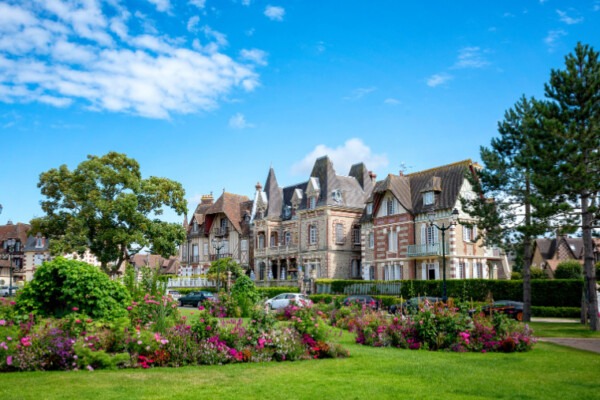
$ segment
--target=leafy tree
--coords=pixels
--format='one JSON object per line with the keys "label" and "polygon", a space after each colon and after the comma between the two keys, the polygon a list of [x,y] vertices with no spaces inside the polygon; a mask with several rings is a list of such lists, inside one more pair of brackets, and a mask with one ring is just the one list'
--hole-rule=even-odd
{"label": "leafy tree", "polygon": [[583,276],[582,269],[582,265],[576,260],[566,260],[559,263],[554,273],[554,279],[581,279]]}
{"label": "leafy tree", "polygon": [[83,262],[59,257],[52,261],[43,263],[35,272],[34,279],[24,287],[17,299],[17,306],[19,310],[28,313],[32,313],[46,317],[50,316],[61,317],[74,312],[82,313],[98,319],[113,319],[127,315],[126,307],[130,300],[127,290],[121,283],[112,280],[96,267]]}
{"label": "leafy tree", "polygon": [[87,248],[99,259],[105,271],[109,272],[109,263],[114,266],[111,272],[115,272],[129,257],[148,245],[153,253],[168,257],[176,253],[178,245],[185,240],[185,232],[181,224],[164,222],[157,218],[163,213],[163,207],[169,207],[181,216],[186,210],[185,192],[180,183],[165,178],[153,177],[142,179],[139,164],[122,153],[111,152],[101,157],[90,156],[71,171],[64,165],[41,174],[38,186],[45,197],[41,204],[46,216],[32,220],[33,231],[41,231],[51,239],[51,251],[54,255],[69,252],[84,253]]}
{"label": "leafy tree", "polygon": [[600,71],[599,54],[589,46],[578,43],[573,53],[569,54],[565,57],[565,70],[551,70],[549,83],[545,84],[545,94],[548,100],[543,106],[545,126],[550,141],[540,146],[539,151],[546,155],[538,159],[535,168],[540,172],[536,177],[536,184],[546,196],[551,196],[554,202],[561,205],[565,213],[565,221],[581,229],[583,244],[583,254],[585,278],[585,299],[590,312],[590,328],[596,331],[600,330],[595,276],[592,232],[594,228],[598,228],[600,183]]}
{"label": "leafy tree", "polygon": [[208,272],[209,278],[215,280],[219,279],[221,281],[219,286],[224,287],[227,279],[227,272],[230,271],[232,281],[237,279],[244,274],[242,267],[235,261],[228,257],[224,257],[226,258],[221,258],[212,262]]}
{"label": "leafy tree", "polygon": [[546,232],[549,228],[549,218],[553,212],[552,207],[544,199],[533,184],[533,176],[535,172],[532,165],[538,143],[543,134],[538,103],[535,99],[528,99],[523,96],[514,107],[505,112],[504,119],[498,125],[500,137],[492,139],[490,148],[481,147],[480,153],[484,168],[467,176],[478,196],[470,199],[461,199],[464,210],[476,219],[485,244],[499,246],[518,255],[522,269],[524,310],[523,317],[524,321],[529,321],[531,316],[531,264],[534,238]]}
{"label": "leafy tree", "polygon": [[260,295],[254,283],[247,275],[243,274],[237,278],[231,289],[231,295],[236,301],[241,310],[242,317],[249,317],[254,305],[259,302],[261,296]]}

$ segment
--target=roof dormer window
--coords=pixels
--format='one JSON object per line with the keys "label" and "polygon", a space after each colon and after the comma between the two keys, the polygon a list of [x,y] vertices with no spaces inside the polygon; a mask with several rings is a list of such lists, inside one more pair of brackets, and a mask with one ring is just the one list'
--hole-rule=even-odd
{"label": "roof dormer window", "polygon": [[309,199],[309,209],[315,209],[316,207],[317,200],[316,196],[311,196]]}
{"label": "roof dormer window", "polygon": [[434,192],[432,191],[428,191],[423,193],[423,204],[426,205],[430,205],[434,204],[434,198],[435,200]]}
{"label": "roof dormer window", "polygon": [[366,211],[368,215],[371,215],[373,212],[373,205],[372,203],[368,203],[366,207]]}

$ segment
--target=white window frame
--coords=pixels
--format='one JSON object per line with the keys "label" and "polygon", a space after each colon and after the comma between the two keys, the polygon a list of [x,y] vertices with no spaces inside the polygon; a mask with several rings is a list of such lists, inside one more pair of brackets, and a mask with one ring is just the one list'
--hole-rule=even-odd
{"label": "white window frame", "polygon": [[286,246],[289,246],[291,243],[291,233],[290,231],[286,231],[284,234],[284,241]]}
{"label": "white window frame", "polygon": [[209,255],[209,247],[208,243],[203,243],[203,254],[205,255]]}
{"label": "white window frame", "polygon": [[392,196],[391,198],[388,198],[386,206],[387,210],[387,214],[388,216],[396,214],[395,213],[395,200]]}
{"label": "white window frame", "polygon": [[309,227],[309,244],[313,245],[317,243],[317,229],[316,225],[312,224]]}
{"label": "white window frame", "polygon": [[391,252],[397,252],[398,250],[398,232],[394,230],[391,230],[388,234],[388,251]]}
{"label": "white window frame", "polygon": [[335,226],[335,239],[337,244],[343,244],[345,240],[344,233],[344,227],[342,223],[336,223]]}
{"label": "white window frame", "polygon": [[423,204],[426,205],[430,205],[434,204],[435,198],[434,193],[433,191],[423,192]]}
{"label": "white window frame", "polygon": [[370,215],[372,214],[373,210],[373,205],[372,203],[368,203],[366,209],[367,214]]}
{"label": "white window frame", "polygon": [[374,248],[374,234],[375,233],[371,232],[369,234],[369,248],[372,249]]}
{"label": "white window frame", "polygon": [[311,209],[311,210],[316,208],[317,199],[316,196],[311,196],[309,199],[309,209]]}
{"label": "white window frame", "polygon": [[241,251],[247,251],[248,249],[248,240],[246,239],[242,239],[240,245]]}

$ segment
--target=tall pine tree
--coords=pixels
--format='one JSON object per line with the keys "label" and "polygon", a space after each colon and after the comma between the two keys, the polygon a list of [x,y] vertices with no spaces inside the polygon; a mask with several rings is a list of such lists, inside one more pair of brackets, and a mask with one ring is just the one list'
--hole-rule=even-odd
{"label": "tall pine tree", "polygon": [[600,189],[600,66],[598,53],[589,46],[578,43],[573,53],[565,56],[565,70],[551,70],[549,83],[545,85],[545,94],[548,99],[544,107],[545,127],[551,143],[560,143],[556,145],[540,144],[538,151],[546,156],[538,158],[535,168],[541,173],[536,175],[536,185],[541,188],[546,195],[550,196],[570,213],[568,222],[574,220],[582,233],[584,257],[585,297],[590,317],[590,328],[596,331],[600,330],[594,261],[592,232],[598,225],[599,218],[598,205]]}
{"label": "tall pine tree", "polygon": [[464,210],[477,219],[477,224],[486,244],[499,246],[511,252],[522,251],[523,296],[524,306],[523,319],[528,322],[531,317],[531,294],[530,271],[534,238],[549,230],[548,218],[552,213],[552,207],[544,201],[533,184],[533,176],[535,172],[532,166],[538,146],[537,141],[544,137],[541,125],[541,117],[537,101],[533,98],[529,100],[523,96],[514,107],[505,112],[504,119],[498,125],[500,137],[492,139],[490,148],[481,147],[480,153],[484,168],[469,177],[474,189],[480,193],[480,197],[462,200]]}

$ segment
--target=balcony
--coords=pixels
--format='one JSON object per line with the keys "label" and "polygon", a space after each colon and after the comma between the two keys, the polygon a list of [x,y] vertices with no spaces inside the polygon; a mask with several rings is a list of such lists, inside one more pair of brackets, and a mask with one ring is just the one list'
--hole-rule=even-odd
{"label": "balcony", "polygon": [[442,248],[441,243],[434,243],[432,244],[408,245],[407,252],[407,257],[416,257],[437,256],[442,256]]}
{"label": "balcony", "polygon": [[211,254],[210,257],[210,261],[216,261],[217,259],[226,258],[233,258],[233,254],[229,253],[222,253],[218,254]]}
{"label": "balcony", "polygon": [[229,227],[215,227],[217,228],[213,228],[213,236],[218,237],[224,237],[229,235]]}

